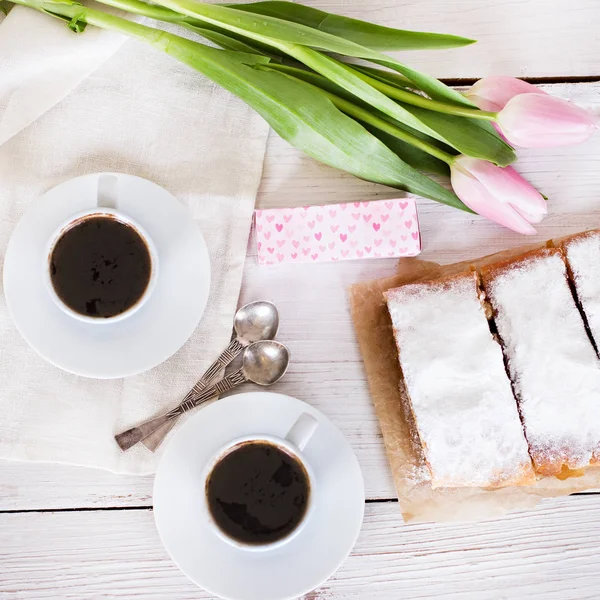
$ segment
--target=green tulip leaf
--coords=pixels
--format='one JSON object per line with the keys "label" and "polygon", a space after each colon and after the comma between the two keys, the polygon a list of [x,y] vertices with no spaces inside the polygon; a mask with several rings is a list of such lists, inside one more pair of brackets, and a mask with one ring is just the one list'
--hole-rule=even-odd
{"label": "green tulip leaf", "polygon": [[402,160],[412,167],[419,171],[448,177],[451,173],[448,164],[417,148],[391,135],[380,130],[369,124],[362,123],[369,132],[380,140]]}
{"label": "green tulip leaf", "polygon": [[39,0],[19,0],[20,4],[28,5],[53,15],[123,33],[147,43],[203,74],[244,101],[261,115],[281,137],[308,155],[330,166],[341,169],[367,180],[412,192],[463,210],[468,210],[455,194],[410,166],[376,137],[372,135],[359,123],[338,110],[325,91],[284,73],[265,69],[271,59],[259,55],[218,49],[100,11],[76,4]]}
{"label": "green tulip leaf", "polygon": [[[390,68],[400,73],[433,98],[464,106],[471,106],[470,102],[461,94],[436,79],[408,67],[388,56],[345,39],[299,24],[266,15],[256,15],[224,6],[210,5],[192,0],[157,0],[159,5],[179,12],[195,19],[199,19],[283,51],[382,112],[396,120],[450,145],[462,153],[461,146],[420,119],[419,115],[392,100],[359,77],[350,66],[318,52],[315,48],[357,58],[363,58]],[[484,143],[488,142],[488,151],[479,153],[486,159],[503,166],[514,160],[514,152],[498,135],[490,124],[482,123],[473,126],[486,132]]]}
{"label": "green tulip leaf", "polygon": [[464,46],[474,43],[475,40],[453,35],[413,31],[396,29],[330,13],[310,7],[285,1],[268,1],[245,4],[225,5],[231,8],[256,14],[269,16],[303,25],[350,40],[371,49],[384,51],[424,49],[444,49]]}

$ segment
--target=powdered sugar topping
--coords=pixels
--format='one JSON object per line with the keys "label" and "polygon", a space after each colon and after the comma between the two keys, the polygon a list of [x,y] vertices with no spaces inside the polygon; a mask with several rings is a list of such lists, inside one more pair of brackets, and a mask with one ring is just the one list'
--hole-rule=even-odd
{"label": "powdered sugar topping", "polygon": [[508,485],[531,481],[533,473],[516,405],[504,367],[501,349],[491,336],[486,318],[478,296],[476,276],[471,273],[449,279],[425,284],[412,284],[387,292],[387,299],[399,349],[400,360],[422,446],[431,471],[433,487],[446,486],[491,486]]}
{"label": "powdered sugar topping", "polygon": [[597,344],[600,343],[600,232],[596,231],[576,237],[565,244],[565,252],[572,274],[578,298],[586,316],[590,330]]}
{"label": "powdered sugar topping", "polygon": [[566,267],[559,250],[546,250],[521,261],[495,275],[488,282],[484,273],[486,291],[494,308],[497,327],[505,348],[509,369],[517,394],[532,458],[538,472],[549,475],[560,473],[563,464],[572,469],[582,468],[589,463],[593,453],[600,445],[600,363],[586,333],[583,321],[575,303],[567,279]]}

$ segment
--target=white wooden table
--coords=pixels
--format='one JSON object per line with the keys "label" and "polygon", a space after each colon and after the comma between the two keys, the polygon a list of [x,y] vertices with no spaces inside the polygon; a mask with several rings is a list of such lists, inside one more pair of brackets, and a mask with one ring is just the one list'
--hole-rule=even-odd
{"label": "white wooden table", "polygon": [[[370,401],[349,314],[346,289],[352,282],[391,274],[396,266],[393,259],[269,268],[257,267],[251,252],[247,260],[241,302],[263,297],[277,302],[282,316],[281,339],[290,345],[295,359],[289,373],[277,389],[316,405],[336,423],[352,443],[363,469],[368,497],[364,527],[354,552],[334,577],[306,599],[411,599],[438,598],[477,599],[525,598],[582,600],[599,598],[600,496],[592,493],[545,501],[535,510],[515,513],[499,520],[467,525],[404,525],[399,513],[379,429]],[[115,476],[105,472],[68,466],[0,462],[0,598],[4,600],[121,598],[175,600],[211,598],[187,580],[170,561],[161,546],[153,524],[150,477]],[[489,74],[507,74],[541,80],[549,91],[600,111],[600,8],[597,0],[521,0],[510,2],[488,0],[310,0],[314,6],[399,27],[450,32],[480,39],[477,45],[458,50],[411,54],[407,59],[413,65],[457,84]],[[523,152],[519,167],[550,199],[550,215],[539,228],[539,240],[600,225],[600,134],[586,144],[571,148]],[[275,136],[271,136],[259,199],[261,207],[395,197],[394,190],[362,182],[306,159]],[[419,206],[424,246],[422,257],[442,262],[462,260],[524,243],[522,238],[483,220],[424,201]]]}

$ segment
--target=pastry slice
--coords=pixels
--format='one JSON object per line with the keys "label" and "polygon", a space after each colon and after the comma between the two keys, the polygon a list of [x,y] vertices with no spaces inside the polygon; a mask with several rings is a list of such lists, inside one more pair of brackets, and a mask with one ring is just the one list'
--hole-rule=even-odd
{"label": "pastry slice", "polygon": [[600,231],[596,230],[575,235],[566,239],[560,244],[566,258],[578,300],[597,348],[600,342]]}
{"label": "pastry slice", "polygon": [[418,434],[431,475],[433,487],[496,487],[532,484],[535,477],[510,383],[505,370],[501,349],[491,334],[479,295],[477,274],[465,273],[457,276],[425,283],[411,284],[390,290],[385,295],[399,352],[399,360]]}
{"label": "pastry slice", "polygon": [[586,331],[584,322],[573,297],[569,284],[566,266],[560,248],[546,248],[528,253],[512,261],[493,265],[483,269],[481,275],[485,292],[492,306],[495,323],[504,348],[509,373],[512,380],[533,462],[537,472],[544,475],[570,475],[572,470],[580,470],[592,462],[600,449],[600,364]]}

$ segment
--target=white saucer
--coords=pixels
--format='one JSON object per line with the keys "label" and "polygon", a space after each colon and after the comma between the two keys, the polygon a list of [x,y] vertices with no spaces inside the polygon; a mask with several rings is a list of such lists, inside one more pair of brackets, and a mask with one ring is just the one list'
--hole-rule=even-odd
{"label": "white saucer", "polygon": [[87,175],[70,180],[52,189],[36,200],[17,225],[7,248],[4,265],[4,289],[8,307],[18,329],[29,344],[48,361],[65,370],[83,376],[98,378],[118,378],[132,375],[151,369],[171,356],[186,342],[197,326],[206,306],[210,285],[210,262],[206,245],[197,225],[183,205],[167,191],[152,182],[133,176],[114,173],[118,180],[118,208],[141,224],[151,237],[158,252],[159,270],[155,288],[145,304],[134,314],[120,322],[99,324],[82,322],[63,312],[53,301],[45,284],[44,273],[47,263],[48,242],[58,227],[73,215],[96,206],[99,174]]}
{"label": "white saucer", "polygon": [[[158,469],[154,486],[154,515],[161,540],[173,560],[190,579],[214,595],[230,600],[284,600],[298,597],[319,586],[335,572],[353,548],[362,524],[365,500],[363,478],[356,458],[350,445],[330,420],[308,404],[284,395],[262,392],[254,392],[231,396],[200,409],[176,434],[166,448]],[[218,450],[233,439],[252,434],[266,434],[283,438],[300,415],[308,412],[320,422],[303,453],[312,466],[315,476],[314,511],[302,530],[283,547],[257,552],[237,548],[219,537],[200,509],[205,491],[201,475],[207,463]]]}

